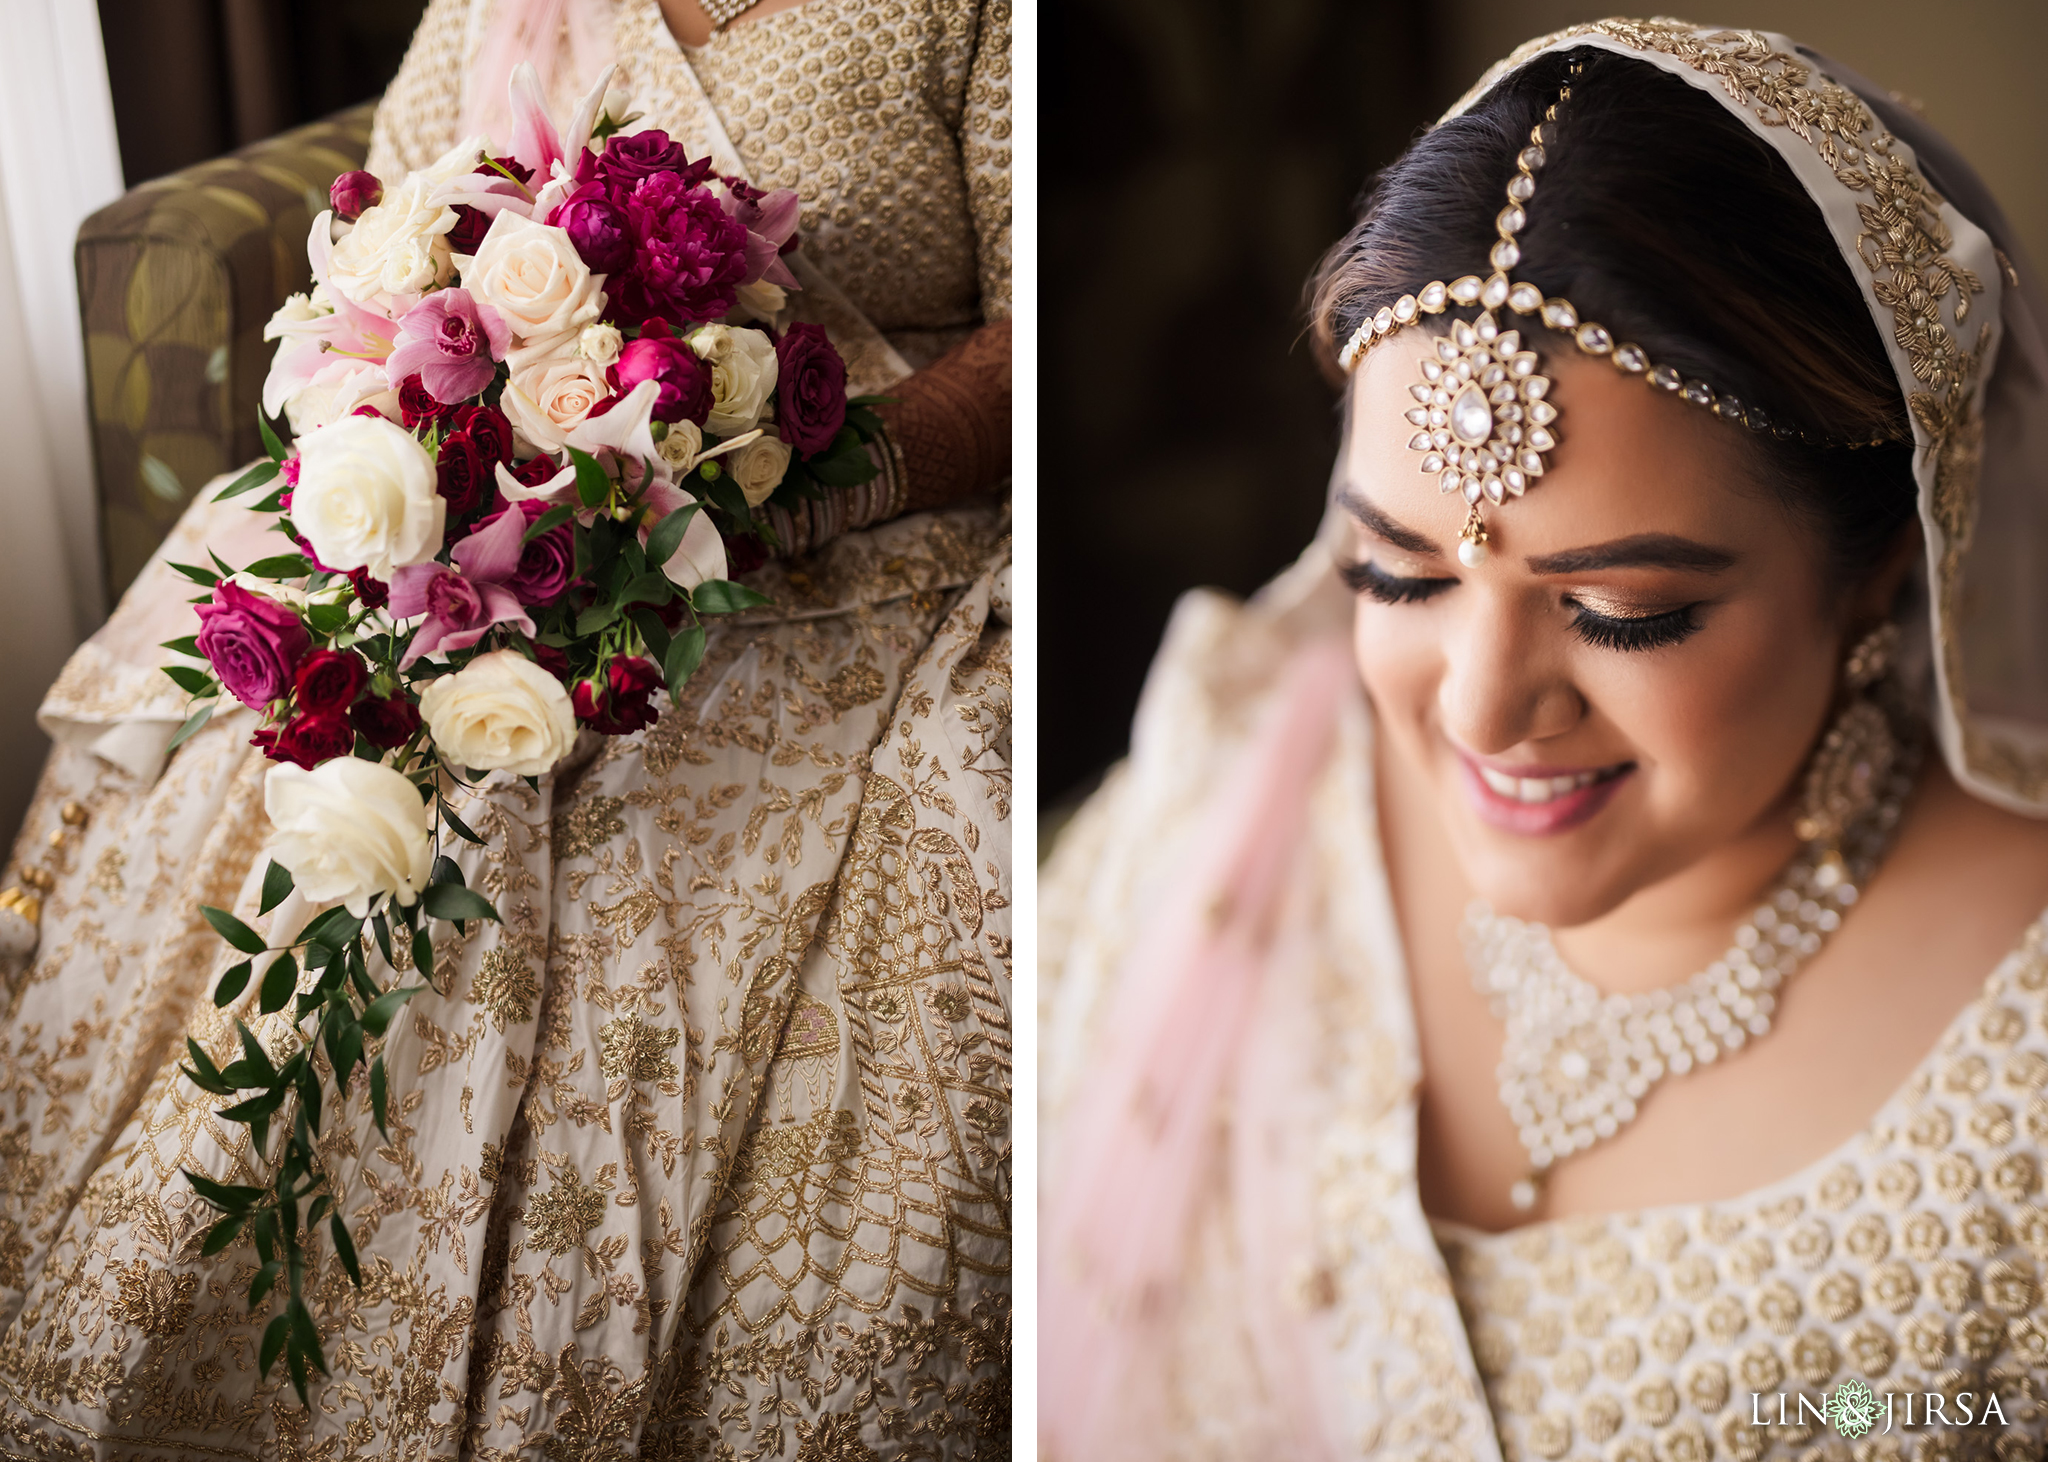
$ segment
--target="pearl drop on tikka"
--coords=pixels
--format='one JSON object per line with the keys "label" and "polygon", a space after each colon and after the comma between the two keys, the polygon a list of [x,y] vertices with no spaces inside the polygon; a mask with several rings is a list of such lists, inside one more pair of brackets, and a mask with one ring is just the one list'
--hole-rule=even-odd
{"label": "pearl drop on tikka", "polygon": [[1488,548],[1485,542],[1468,540],[1459,542],[1458,557],[1461,563],[1468,567],[1478,567],[1486,561],[1488,556]]}

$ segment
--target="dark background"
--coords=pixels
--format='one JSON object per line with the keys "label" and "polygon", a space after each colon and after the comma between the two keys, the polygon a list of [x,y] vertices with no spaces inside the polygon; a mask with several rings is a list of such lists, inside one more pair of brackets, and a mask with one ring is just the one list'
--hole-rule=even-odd
{"label": "dark background", "polygon": [[125,182],[131,187],[374,97],[395,74],[425,0],[100,0],[99,9]]}
{"label": "dark background", "polygon": [[[1174,599],[1199,584],[1247,594],[1287,564],[1312,537],[1335,444],[1334,398],[1302,340],[1302,285],[1324,250],[1343,233],[1366,180],[1522,40],[1630,8],[1606,0],[1139,0],[1045,0],[1039,5],[1041,265],[1039,678],[1042,842],[1125,747],[1129,718]],[[1972,159],[2040,261],[2048,246],[2048,119],[2033,69],[2048,50],[2048,5],[2036,0],[1947,0],[1936,24],[1923,0],[1721,0],[1699,19],[1779,30],[1906,94]]]}

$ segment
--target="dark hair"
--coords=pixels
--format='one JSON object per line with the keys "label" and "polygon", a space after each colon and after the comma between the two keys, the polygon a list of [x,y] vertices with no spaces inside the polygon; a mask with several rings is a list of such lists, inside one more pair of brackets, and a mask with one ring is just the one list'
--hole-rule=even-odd
{"label": "dark hair", "polygon": [[[1585,48],[1544,56],[1503,80],[1468,111],[1423,135],[1374,182],[1357,224],[1326,256],[1311,284],[1311,327],[1327,363],[1361,321],[1430,280],[1492,273],[1487,257],[1515,159],[1578,62],[1532,202],[1513,278],[1531,281],[1671,366],[1817,437],[1896,443],[1879,447],[1819,448],[1726,424],[1751,449],[1761,483],[1820,533],[1832,586],[1850,585],[1874,568],[1915,514],[1911,435],[1905,405],[1873,318],[1817,206],[1780,155],[1714,98],[1641,60]],[[1424,321],[1448,329],[1450,313]]]}

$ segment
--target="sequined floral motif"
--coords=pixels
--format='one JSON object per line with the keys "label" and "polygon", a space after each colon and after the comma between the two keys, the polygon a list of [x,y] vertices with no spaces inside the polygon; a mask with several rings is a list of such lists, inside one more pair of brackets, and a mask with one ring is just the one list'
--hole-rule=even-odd
{"label": "sequined floral motif", "polygon": [[600,1070],[606,1077],[649,1082],[673,1079],[678,1073],[677,1065],[669,1053],[678,1042],[680,1034],[676,1029],[653,1026],[635,1015],[605,1023],[600,1030]]}

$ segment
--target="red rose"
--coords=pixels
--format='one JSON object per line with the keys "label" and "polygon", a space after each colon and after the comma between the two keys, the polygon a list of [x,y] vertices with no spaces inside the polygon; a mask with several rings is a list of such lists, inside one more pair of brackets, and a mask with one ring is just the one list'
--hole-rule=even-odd
{"label": "red rose", "polygon": [[686,419],[700,426],[705,422],[716,400],[710,368],[660,319],[647,320],[641,336],[625,345],[615,364],[609,368],[610,381],[623,396],[643,380],[653,379],[658,383],[658,393],[650,414],[655,420],[672,423]]}
{"label": "red rose", "polygon": [[513,460],[513,434],[509,419],[496,407],[488,405],[469,405],[455,408],[452,417],[453,427],[470,438],[487,467],[501,461],[510,467]]}
{"label": "red rose", "polygon": [[371,609],[383,608],[389,601],[389,587],[385,582],[371,577],[366,567],[348,571],[346,576],[353,586],[360,603]]}
{"label": "red rose", "polygon": [[409,430],[417,430],[423,423],[438,423],[446,420],[454,409],[437,400],[426,388],[420,374],[406,376],[398,390],[402,424]]}
{"label": "red rose", "polygon": [[338,714],[299,715],[276,733],[273,744],[265,748],[266,755],[274,760],[293,763],[310,770],[322,762],[350,754],[354,747],[354,732],[345,716]]}
{"label": "red rose", "polygon": [[566,678],[570,672],[569,658],[563,649],[531,641],[530,648],[534,661],[550,674],[559,680]]}
{"label": "red rose", "polygon": [[368,679],[368,669],[361,657],[353,653],[330,650],[314,650],[299,665],[294,684],[297,706],[302,715],[340,715],[346,712]]}
{"label": "red rose", "polygon": [[442,440],[437,463],[437,490],[446,501],[451,521],[467,515],[483,504],[494,487],[494,477],[477,445],[468,433],[457,430]]}
{"label": "red rose", "polygon": [[524,486],[537,487],[545,484],[561,471],[561,466],[544,452],[512,467],[512,477]]}
{"label": "red rose", "polygon": [[473,255],[480,245],[492,222],[491,216],[470,205],[459,204],[454,206],[457,222],[447,235],[449,246],[455,254]]}
{"label": "red rose", "polygon": [[827,451],[846,421],[846,366],[821,326],[802,322],[791,327],[776,344],[778,367],[776,425],[781,439],[805,457]]}
{"label": "red rose", "polygon": [[728,578],[736,578],[759,567],[767,561],[768,555],[765,543],[755,534],[721,534],[727,560]]}
{"label": "red rose", "polygon": [[651,693],[661,683],[659,670],[650,662],[638,657],[623,657],[613,660],[605,671],[606,686],[601,690],[593,680],[582,680],[572,689],[572,705],[579,719],[605,735],[628,735],[654,723],[658,715],[651,703]]}
{"label": "red rose", "polygon": [[355,729],[379,749],[390,750],[403,745],[419,728],[421,721],[417,706],[403,696],[382,697],[368,696],[353,707],[349,717]]}

